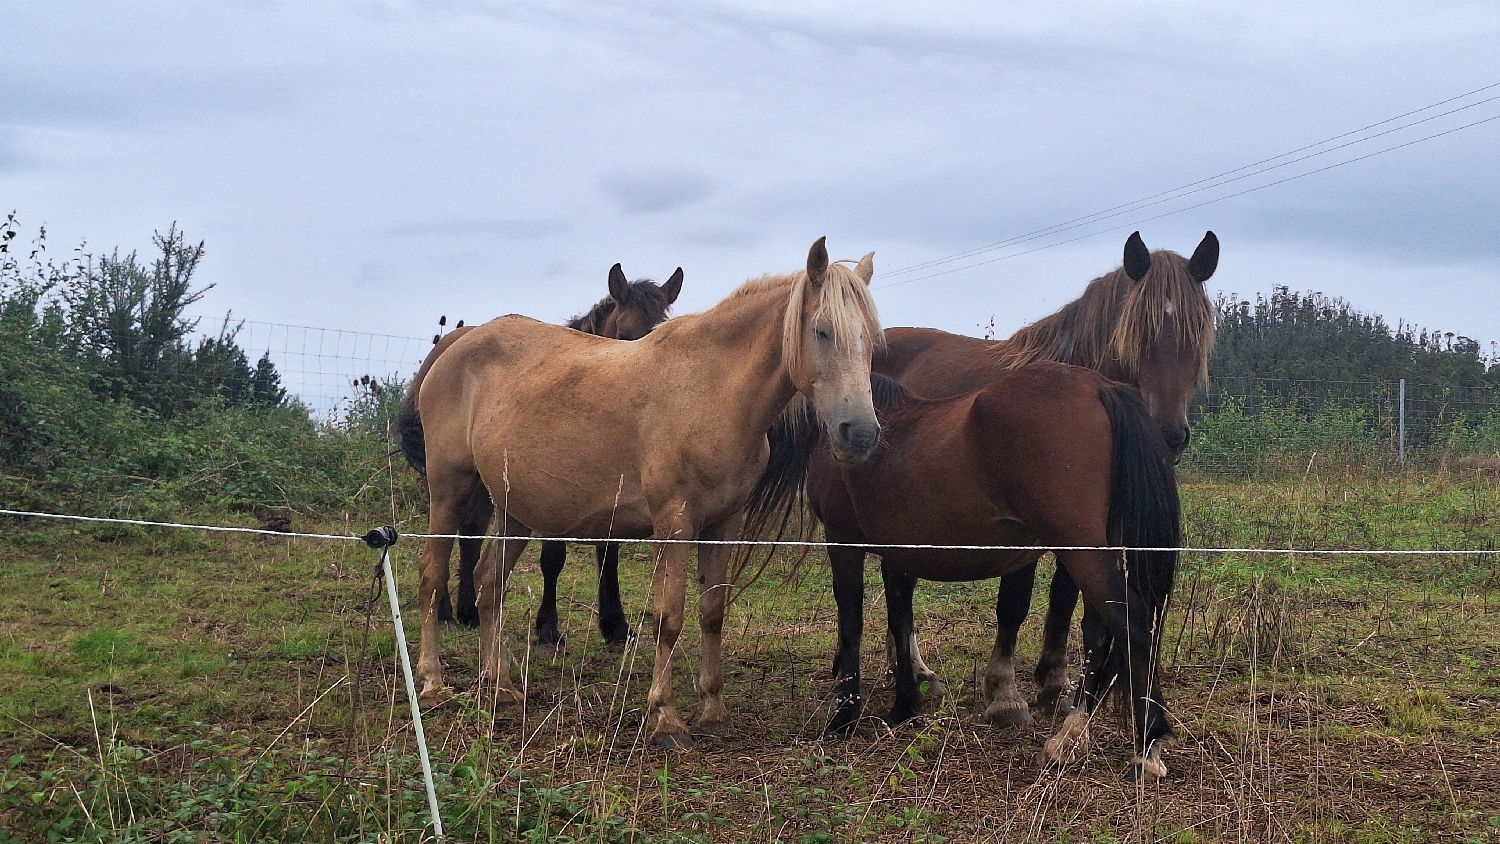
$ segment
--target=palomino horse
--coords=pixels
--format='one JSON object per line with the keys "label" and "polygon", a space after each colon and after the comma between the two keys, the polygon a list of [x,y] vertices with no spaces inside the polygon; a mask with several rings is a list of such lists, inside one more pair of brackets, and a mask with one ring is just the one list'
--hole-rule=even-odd
{"label": "palomino horse", "polygon": [[[1045,359],[1095,369],[1108,378],[1137,386],[1176,461],[1187,447],[1190,431],[1186,412],[1196,388],[1206,382],[1208,357],[1214,340],[1214,308],[1203,286],[1218,266],[1219,242],[1210,230],[1188,259],[1170,250],[1148,251],[1137,231],[1126,240],[1122,267],[1091,282],[1081,297],[1004,340],[994,342],[921,328],[892,328],[886,332],[888,346],[875,356],[874,371],[897,380],[912,393],[929,398],[944,398],[972,391],[1024,364]],[[1042,650],[1036,668],[1039,707],[1049,709],[1062,700],[1068,688],[1066,648],[1078,592],[1065,567],[1058,567],[1051,583]],[[999,590],[997,651],[1010,661],[1020,627],[1029,612],[1036,567],[1028,566],[1005,575]],[[1013,683],[1014,671],[1005,672],[1011,683],[1001,694],[1012,706],[993,710],[993,719],[1002,726],[1031,722],[1029,708]],[[918,681],[942,688],[911,643]]]}
{"label": "palomino horse", "polygon": [[[424,433],[432,533],[453,534],[481,485],[492,492],[504,539],[490,544],[476,574],[481,637],[481,688],[492,687],[502,701],[523,699],[511,678],[501,625],[507,577],[533,531],[556,536],[581,535],[678,540],[657,546],[653,575],[656,656],[648,708],[657,715],[652,742],[664,746],[690,746],[692,738],[674,703],[672,664],[683,621],[689,547],[683,540],[723,540],[734,535],[749,494],[767,463],[767,430],[797,392],[804,395],[823,422],[832,452],[842,460],[864,460],[880,436],[870,396],[869,360],[882,335],[868,286],[874,267],[869,254],[853,269],[829,262],[822,238],[810,249],[805,272],[750,281],[710,311],[669,320],[643,339],[630,343],[609,341],[517,316],[501,317],[466,334],[435,362],[420,388],[417,402]],[[698,687],[704,705],[699,730],[722,730],[730,721],[722,699],[722,629],[727,589],[728,546],[698,545],[702,658]],[[423,623],[418,671],[424,700],[433,701],[444,693],[435,602],[447,577],[453,539],[427,539],[419,564]]]}
{"label": "palomino horse", "polygon": [[[881,547],[923,544],[1050,547],[1084,596],[1085,667],[1072,714],[1045,747],[1050,760],[1066,760],[1086,741],[1089,714],[1117,678],[1133,707],[1136,754],[1129,776],[1164,776],[1158,741],[1171,734],[1157,680],[1157,657],[1166,605],[1172,587],[1180,535],[1179,505],[1170,452],[1135,391],[1082,368],[1040,361],[1008,372],[979,390],[944,400],[913,399],[898,383],[876,375],[883,434],[881,446],[860,466],[840,466],[815,446],[808,469],[807,501],[825,527],[828,548],[839,615],[839,645],[835,663],[837,709],[827,729],[837,733],[851,728],[861,712],[860,648],[866,551],[881,555],[891,641],[895,643],[896,701],[889,718],[893,724],[909,720],[920,709],[921,695],[913,663],[912,596],[916,580],[967,581],[991,578],[1034,566],[1043,550],[951,550]],[[1011,703],[994,695],[1013,680],[998,647],[984,675],[990,717]],[[1166,550],[1086,550],[1116,545]]]}
{"label": "palomino horse", "polygon": [[[644,336],[662,322],[681,291],[683,272],[680,266],[663,286],[646,279],[629,282],[618,263],[611,268],[608,278],[608,294],[584,314],[566,323],[569,328],[609,339],[635,340]],[[610,644],[624,644],[631,635],[620,600],[618,578],[618,544],[606,543],[596,546],[599,574],[599,629]],[[471,329],[461,326],[438,341],[412,380],[392,427],[399,436],[414,436],[413,448],[404,449],[410,464],[419,474],[426,474],[421,442],[421,425],[415,402],[421,383],[437,358]],[[557,628],[556,585],[566,559],[566,544],[559,542],[543,542],[540,565],[544,576],[544,594],[535,625],[539,642],[561,646],[562,638]],[[477,627],[479,621],[473,579],[474,568],[480,554],[480,540],[459,540],[460,564],[457,620],[466,626]],[[489,521],[492,507],[488,490],[479,490],[458,533],[480,536]],[[440,621],[454,621],[454,612],[444,582],[437,612]]]}

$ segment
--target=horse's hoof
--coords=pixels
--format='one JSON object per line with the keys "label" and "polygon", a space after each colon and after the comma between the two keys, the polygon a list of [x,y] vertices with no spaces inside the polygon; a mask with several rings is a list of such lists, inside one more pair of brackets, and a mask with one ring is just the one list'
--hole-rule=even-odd
{"label": "horse's hoof", "polygon": [[1165,764],[1158,759],[1150,758],[1136,757],[1125,772],[1123,777],[1125,781],[1133,783],[1142,782],[1154,782],[1165,777],[1167,772]]}
{"label": "horse's hoof", "polygon": [[524,705],[526,698],[523,692],[511,686],[496,686],[484,683],[481,679],[479,686],[479,692],[481,696],[486,696],[490,698],[494,707],[499,708]]}
{"label": "horse's hoof", "polygon": [[886,719],[886,723],[893,728],[907,723],[918,717],[919,709],[915,707],[909,707],[898,704],[891,711]]}
{"label": "horse's hoof", "polygon": [[706,720],[700,721],[695,725],[694,732],[706,735],[715,736],[720,736],[730,732],[733,728],[732,720],[726,719],[721,720]]}
{"label": "horse's hoof", "polygon": [[1009,728],[1028,726],[1034,723],[1034,718],[1023,701],[1005,701],[992,704],[985,713],[985,719],[991,724],[998,727]]}
{"label": "horse's hoof", "polygon": [[451,687],[444,684],[427,684],[418,695],[419,705],[424,708],[431,708],[439,706],[451,698],[453,693]]}
{"label": "horse's hoof", "polygon": [[451,603],[449,598],[445,596],[438,604],[437,609],[437,617],[440,622],[449,623],[453,623],[455,619]]}
{"label": "horse's hoof", "polygon": [[565,648],[565,638],[555,627],[537,628],[535,642],[537,646],[555,649],[560,651]]}
{"label": "horse's hoof", "polygon": [[462,626],[469,629],[477,629],[480,625],[480,620],[477,611],[465,611],[461,610],[458,614],[458,623]]}
{"label": "horse's hoof", "polygon": [[945,685],[936,675],[918,678],[918,686],[922,691],[923,695],[934,700],[938,700],[947,696],[947,690]]}
{"label": "horse's hoof", "polygon": [[856,695],[853,699],[841,703],[837,708],[834,714],[827,723],[823,731],[825,736],[836,738],[843,738],[852,734],[862,714],[862,702]]}
{"label": "horse's hoof", "polygon": [[1082,712],[1075,712],[1067,717],[1058,733],[1049,739],[1044,745],[1043,758],[1045,762],[1057,762],[1066,763],[1076,761],[1087,753],[1089,740],[1088,715]]}
{"label": "horse's hoof", "polygon": [[683,731],[659,731],[653,734],[650,740],[652,745],[667,749],[692,749],[695,743],[690,733]]}
{"label": "horse's hoof", "polygon": [[1065,717],[1071,713],[1073,708],[1072,701],[1067,689],[1044,689],[1039,692],[1035,704],[1036,711],[1041,714],[1054,717],[1061,716]]}
{"label": "horse's hoof", "polygon": [[600,629],[607,645],[613,648],[624,648],[631,640],[635,639],[635,634],[628,625],[622,622],[617,626],[610,625]]}

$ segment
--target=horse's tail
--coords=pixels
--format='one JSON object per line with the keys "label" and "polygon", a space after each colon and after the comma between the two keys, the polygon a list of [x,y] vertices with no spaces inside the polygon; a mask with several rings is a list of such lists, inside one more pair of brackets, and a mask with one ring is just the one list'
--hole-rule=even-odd
{"label": "horse's tail", "polygon": [[[799,392],[777,418],[767,433],[769,457],[766,467],[754,486],[744,512],[740,539],[752,541],[766,538],[782,540],[795,520],[798,526],[793,538],[806,539],[811,534],[812,522],[805,508],[797,506],[802,500],[810,458],[820,438],[820,420],[810,404]],[[759,578],[774,555],[774,546],[763,557],[749,581],[740,584],[740,578],[757,556],[757,545],[738,546],[732,558],[730,580],[739,589],[745,588]]]}
{"label": "horse's tail", "polygon": [[437,341],[408,385],[406,394],[390,424],[389,433],[410,466],[420,475],[425,475],[426,468],[425,437],[417,403],[420,389],[426,375],[439,357],[461,337],[473,329],[460,326]]}
{"label": "horse's tail", "polygon": [[[740,537],[745,540],[784,539],[794,523],[798,526],[793,538],[800,540],[810,539],[816,521],[805,503],[804,491],[810,458],[821,439],[821,421],[808,401],[799,393],[779,416],[767,434],[770,453],[766,468],[753,489],[746,507]],[[896,380],[871,372],[872,399],[877,413],[894,408],[911,397]],[[756,555],[755,546],[740,546],[733,559],[730,580],[742,589],[759,578],[774,555],[774,547],[764,557],[749,581],[739,585],[739,579]],[[807,552],[808,547],[804,546],[792,566],[793,576]]]}
{"label": "horse's tail", "polygon": [[392,437],[409,465],[420,475],[425,475],[426,464],[425,447],[425,438],[417,403],[420,380],[414,377],[390,425]]}
{"label": "horse's tail", "polygon": [[1112,426],[1112,481],[1109,510],[1110,530],[1127,549],[1162,549],[1160,550],[1126,550],[1126,569],[1130,588],[1142,599],[1152,614],[1153,639],[1160,638],[1175,575],[1181,541],[1180,502],[1170,453],[1154,420],[1133,388],[1117,385],[1101,389],[1099,395]]}

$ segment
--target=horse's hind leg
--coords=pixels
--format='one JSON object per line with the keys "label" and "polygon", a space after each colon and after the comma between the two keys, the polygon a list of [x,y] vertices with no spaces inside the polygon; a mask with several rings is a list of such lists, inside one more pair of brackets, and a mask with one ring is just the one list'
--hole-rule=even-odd
{"label": "horse's hind leg", "polygon": [[894,570],[882,563],[882,574],[886,596],[889,640],[892,644],[895,656],[895,701],[887,721],[893,726],[907,722],[916,716],[921,707],[922,695],[914,673],[912,644],[914,640],[913,619],[913,601],[916,578]]}
{"label": "horse's hind leg", "polygon": [[1067,673],[1067,648],[1074,610],[1078,599],[1078,588],[1064,566],[1058,564],[1050,585],[1048,607],[1044,624],[1044,638],[1042,648],[1035,671],[1038,687],[1037,706],[1040,711],[1066,715],[1072,708],[1068,700],[1069,684]]}
{"label": "horse's hind leg", "polygon": [[543,541],[541,545],[540,566],[544,579],[543,594],[536,618],[535,629],[536,640],[539,644],[559,648],[564,647],[564,638],[559,629],[559,618],[557,608],[557,583],[566,561],[566,543],[558,541]]}
{"label": "horse's hind leg", "polygon": [[[725,732],[732,726],[730,716],[721,696],[723,684],[722,659],[722,633],[729,589],[727,573],[731,546],[701,543],[697,546],[700,587],[699,618],[701,637],[701,668],[697,688],[703,703],[702,715],[697,724],[698,731],[714,734]],[[702,531],[701,538],[715,540],[723,539],[729,532],[724,525]],[[739,524],[736,518],[730,521],[735,525]]]}
{"label": "horse's hind leg", "polygon": [[[460,559],[459,586],[457,606],[457,621],[465,627],[475,628],[479,625],[474,578],[475,567],[480,556],[483,538],[459,540]],[[480,485],[470,497],[458,533],[468,536],[483,537],[495,510],[487,489]]]}
{"label": "horse's hind leg", "polygon": [[987,703],[985,718],[991,723],[1002,727],[1020,726],[1032,723],[1033,719],[1026,703],[1016,686],[1014,656],[1019,629],[1028,614],[1035,573],[1035,562],[1023,569],[1004,576],[998,589],[996,603],[997,631],[991,658],[984,675],[984,692]]}
{"label": "horse's hind leg", "polygon": [[[675,649],[683,627],[689,545],[675,543],[657,546],[653,571],[653,609],[655,617],[655,656],[652,681],[648,695],[648,710],[658,716],[650,740],[653,745],[671,748],[691,747],[693,742],[690,732],[677,711],[672,681]],[[656,538],[676,539],[694,539],[696,530],[686,501],[667,504],[665,516],[656,518],[653,531]]]}
{"label": "horse's hind leg", "polygon": [[621,599],[619,581],[619,543],[611,542],[595,546],[598,565],[598,626],[607,643],[612,646],[625,646],[634,635],[626,620]]}
{"label": "horse's hind leg", "polygon": [[[913,625],[907,645],[910,656],[913,677],[918,686],[927,683],[927,693],[940,697],[946,694],[946,687],[939,677],[925,662],[922,657],[918,640]],[[895,641],[888,631],[886,642],[887,660],[891,671],[895,672],[896,658]]]}
{"label": "horse's hind leg", "polygon": [[[860,652],[863,629],[864,585],[864,549],[835,544],[827,549],[832,575],[834,593],[838,611],[838,645],[833,665],[833,675],[836,685],[834,714],[825,727],[825,733],[836,735],[851,731],[862,713],[862,689]],[[832,538],[835,534],[829,533],[829,542],[842,541]]]}
{"label": "horse's hind leg", "polygon": [[1082,624],[1083,641],[1085,653],[1082,673],[1071,711],[1056,734],[1047,741],[1044,747],[1044,759],[1054,762],[1072,762],[1082,758],[1087,753],[1089,741],[1089,723],[1094,709],[1102,700],[1114,679],[1113,638],[1106,622],[1090,608],[1086,606]]}
{"label": "horse's hind leg", "polygon": [[524,692],[516,687],[509,674],[509,654],[504,642],[504,597],[510,573],[529,541],[530,530],[502,511],[500,521],[500,538],[492,540],[485,549],[476,571],[480,620],[481,673],[479,687],[482,692],[493,690],[497,704],[520,703],[524,701]]}
{"label": "horse's hind leg", "polygon": [[[422,610],[422,626],[416,679],[422,683],[421,701],[429,705],[439,702],[447,691],[443,683],[440,654],[438,609],[440,600],[446,595],[450,571],[449,567],[454,540],[441,538],[427,539],[418,563],[419,579],[419,605]],[[454,534],[459,531],[468,502],[475,489],[482,489],[477,473],[462,468],[445,470],[434,467],[429,471],[428,482],[430,494],[430,532],[434,534]]]}

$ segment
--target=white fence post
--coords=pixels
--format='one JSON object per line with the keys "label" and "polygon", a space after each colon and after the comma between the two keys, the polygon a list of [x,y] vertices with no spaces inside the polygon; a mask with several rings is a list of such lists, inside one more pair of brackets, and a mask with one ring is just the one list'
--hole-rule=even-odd
{"label": "white fence post", "polygon": [[1406,381],[1403,377],[1399,383],[1398,420],[1398,461],[1400,466],[1403,470],[1406,466],[1405,453],[1405,414],[1406,392]]}

